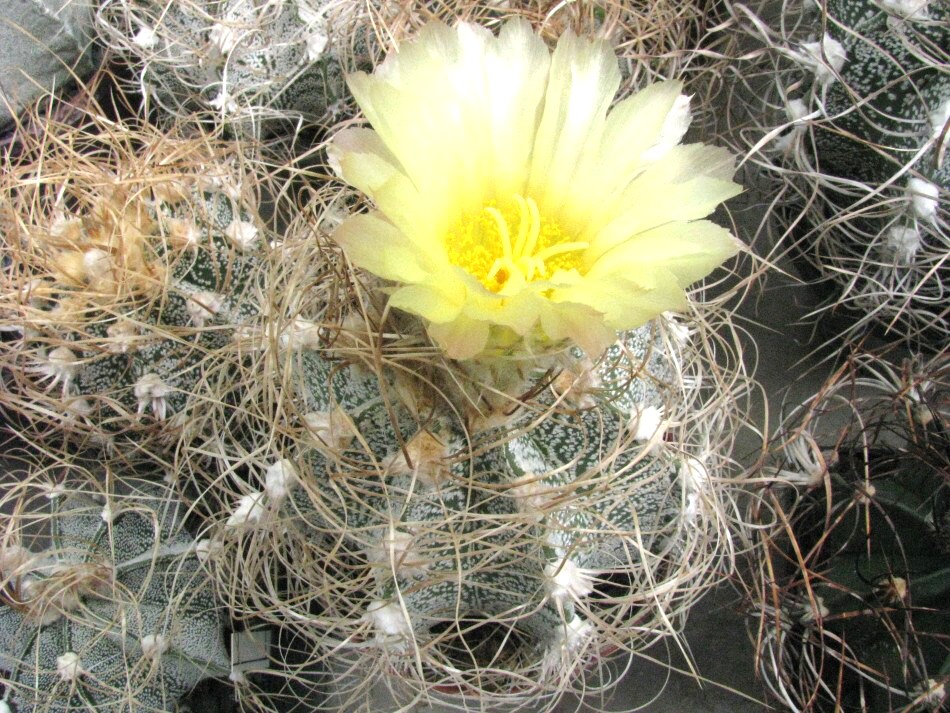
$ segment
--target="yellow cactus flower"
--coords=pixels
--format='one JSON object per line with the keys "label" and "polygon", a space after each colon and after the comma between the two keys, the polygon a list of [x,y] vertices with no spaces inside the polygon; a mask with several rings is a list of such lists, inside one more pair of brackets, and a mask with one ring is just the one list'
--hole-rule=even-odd
{"label": "yellow cactus flower", "polygon": [[328,152],[335,172],[374,201],[377,210],[347,218],[332,235],[353,264],[394,282],[389,305],[423,317],[431,338],[452,358],[465,359],[514,347],[535,351],[571,339],[594,357],[616,338],[616,331],[637,327],[663,312],[686,306],[685,289],[741,249],[730,232],[702,218],[741,189],[731,181],[734,160],[723,148],[679,143],[689,123],[688,101],[679,82],[656,83],[610,107],[621,81],[617,59],[606,43],[564,34],[552,53],[524,20],[511,20],[494,36],[485,28],[462,22],[454,29],[436,21],[425,26],[414,41],[404,43],[370,74],[358,72],[347,83],[373,129],[346,128],[333,137]]}

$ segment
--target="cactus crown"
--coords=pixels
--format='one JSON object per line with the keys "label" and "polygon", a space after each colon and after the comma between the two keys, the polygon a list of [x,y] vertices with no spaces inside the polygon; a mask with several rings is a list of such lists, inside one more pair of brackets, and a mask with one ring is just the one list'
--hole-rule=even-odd
{"label": "cactus crown", "polygon": [[[230,665],[223,638],[223,628],[213,590],[196,557],[192,538],[182,529],[182,505],[162,486],[128,477],[123,479],[124,495],[97,496],[63,483],[42,488],[49,503],[49,515],[36,519],[49,529],[49,546],[42,552],[33,552],[16,545],[4,546],[2,562],[3,605],[0,609],[0,667],[6,671],[4,700],[14,703],[18,712],[75,710],[86,706],[101,711],[172,711],[178,698],[206,676],[228,675]],[[37,483],[24,486],[23,498],[42,497]],[[24,533],[8,532],[5,542],[16,542]]]}
{"label": "cactus crown", "polygon": [[[735,4],[737,25],[761,44],[756,65],[743,73],[752,79],[736,95],[731,110],[744,116],[732,119],[755,126],[754,139],[741,147],[770,180],[769,193],[781,192],[768,214],[776,241],[775,250],[791,254],[822,302],[813,315],[828,325],[829,340],[869,338],[885,344],[905,343],[913,352],[941,350],[950,328],[941,305],[948,273],[945,257],[950,240],[947,229],[946,198],[950,176],[948,120],[950,116],[950,31],[950,12],[945,2],[895,2],[876,0],[832,0],[826,3],[786,1],[774,13],[762,2],[755,7],[762,14],[754,22]],[[755,145],[767,133],[774,140]]]}
{"label": "cactus crown", "polygon": [[234,330],[259,312],[254,278],[262,251],[262,231],[254,197],[239,188],[238,177],[208,143],[163,137],[151,156],[138,157],[137,143],[148,134],[116,130],[107,135],[113,145],[87,146],[85,156],[69,144],[83,140],[81,133],[66,131],[64,145],[47,147],[41,161],[10,165],[3,187],[8,198],[0,223],[13,259],[2,272],[4,326],[20,338],[4,343],[7,364],[20,387],[7,396],[14,408],[38,420],[58,421],[69,428],[104,435],[121,431],[143,433],[181,424],[196,395],[229,361]]}
{"label": "cactus crown", "polygon": [[[716,393],[717,406],[702,406],[709,371],[701,353],[712,343],[690,339],[686,323],[666,317],[625,335],[595,364],[576,351],[555,354],[539,364],[527,358],[464,366],[433,353],[413,319],[373,312],[374,298],[353,288],[362,312],[357,318],[331,316],[330,281],[315,288],[323,293],[302,316],[322,325],[321,339],[301,349],[268,348],[255,356],[280,376],[279,404],[267,393],[242,412],[251,422],[239,431],[258,435],[250,442],[217,445],[219,455],[240,478],[220,492],[222,513],[210,534],[216,556],[209,561],[223,581],[253,582],[253,601],[269,603],[249,610],[313,643],[314,654],[351,662],[360,679],[346,682],[354,705],[373,681],[396,668],[409,695],[478,694],[486,707],[535,698],[552,704],[575,682],[574,673],[616,643],[632,647],[661,634],[652,626],[660,610],[677,620],[728,542],[719,535],[724,504],[718,474],[725,465],[710,444],[732,416],[730,386]],[[292,260],[294,245],[284,243],[288,264],[308,265],[307,259]],[[273,294],[299,301],[300,289],[280,289]],[[237,598],[230,604],[240,613],[247,599]],[[317,284],[301,274],[292,284]],[[658,585],[667,593],[659,601],[652,595]],[[278,305],[273,314],[294,313]]]}

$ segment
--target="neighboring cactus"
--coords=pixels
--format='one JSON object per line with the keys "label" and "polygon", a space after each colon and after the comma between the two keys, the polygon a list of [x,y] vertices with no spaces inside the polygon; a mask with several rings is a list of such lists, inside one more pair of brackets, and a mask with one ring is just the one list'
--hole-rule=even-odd
{"label": "neighboring cactus", "polygon": [[746,115],[735,123],[753,125],[737,136],[749,137],[744,149],[757,148],[763,133],[773,132],[774,139],[752,155],[752,161],[769,173],[784,195],[772,201],[778,233],[795,242],[778,246],[802,258],[805,277],[822,289],[825,300],[818,314],[842,317],[832,328],[855,340],[874,328],[889,342],[903,342],[915,348],[942,349],[950,333],[945,301],[950,269],[945,261],[950,242],[946,204],[950,181],[950,123],[950,7],[945,2],[873,0],[831,0],[820,3],[786,1],[763,21],[749,22],[748,8],[737,4],[732,8],[741,25],[766,44],[759,54],[766,60],[759,72],[746,67],[740,74],[749,81],[745,92],[737,92],[733,108]]}
{"label": "neighboring cactus", "polygon": [[[192,538],[182,529],[184,506],[165,487],[126,476],[121,477],[123,493],[98,497],[63,482],[44,489],[36,483],[21,486],[20,515],[4,536],[0,617],[0,667],[4,672],[3,703],[12,703],[17,713],[93,710],[101,712],[174,710],[178,699],[204,677],[230,675],[230,662],[223,634],[223,623],[210,581],[200,567]],[[32,522],[48,527],[49,547],[43,552],[33,552],[17,544],[27,537],[26,524]],[[46,518],[23,509],[27,503],[48,498],[50,512]]]}
{"label": "neighboring cactus", "polygon": [[326,126],[356,113],[345,86],[345,73],[371,66],[387,46],[415,32],[426,22],[438,17],[451,25],[460,20],[481,22],[490,26],[512,17],[526,17],[552,42],[569,28],[580,33],[604,37],[625,53],[621,63],[625,77],[633,84],[680,75],[697,57],[681,50],[698,44],[708,12],[706,0],[655,0],[646,9],[613,2],[576,4],[529,0],[503,3],[469,0],[447,4],[414,0],[408,3],[383,3],[370,6],[335,0],[289,0],[269,3],[258,0],[100,0],[97,22],[100,41],[134,66],[139,90],[164,113],[178,119],[189,118],[224,126],[238,135],[261,137],[293,131],[308,123]]}
{"label": "neighboring cactus", "polygon": [[326,124],[339,116],[345,93],[344,72],[354,70],[348,63],[368,60],[370,25],[364,18],[361,34],[353,29],[361,9],[354,3],[338,3],[327,0],[290,0],[286,2],[258,2],[254,0],[137,0],[130,2],[102,0],[98,13],[99,32],[105,44],[134,64],[142,92],[173,118],[198,117],[226,127],[240,135],[257,136],[299,128],[300,122]]}
{"label": "neighboring cactus", "polygon": [[[705,62],[703,69],[712,69],[711,55],[683,51],[697,48],[706,31],[712,4],[709,0],[655,0],[645,5],[605,0],[586,2],[562,2],[558,0],[465,0],[449,3],[414,0],[410,3],[383,4],[379,9],[385,31],[382,35],[399,41],[416,32],[428,21],[436,17],[451,25],[463,20],[492,28],[515,16],[527,19],[548,44],[554,45],[565,32],[572,31],[580,36],[603,38],[618,51],[621,73],[632,88],[651,81],[675,78],[686,79]],[[695,83],[691,90],[704,91],[714,74],[714,70]],[[697,102],[697,108],[706,109],[705,104]]]}
{"label": "neighboring cactus", "polygon": [[48,92],[59,92],[91,74],[101,61],[101,51],[92,41],[94,33],[94,9],[91,3],[62,0],[22,0],[5,3],[0,12],[0,45],[3,49],[0,62],[0,138],[14,124],[20,113]]}
{"label": "neighboring cactus", "polygon": [[950,688],[950,650],[945,637],[950,628],[950,459],[948,396],[950,365],[943,356],[925,365],[909,363],[898,369],[877,358],[863,354],[837,373],[786,422],[779,437],[777,480],[803,488],[795,499],[776,485],[769,508],[763,505],[759,517],[765,522],[774,518],[779,525],[765,536],[753,601],[762,674],[776,697],[792,711],[874,712],[944,710]]}
{"label": "neighboring cactus", "polygon": [[[235,328],[258,312],[252,277],[261,253],[260,223],[250,198],[233,187],[239,179],[228,176],[229,166],[199,143],[129,131],[103,154],[85,157],[67,148],[45,152],[33,162],[10,166],[3,183],[5,208],[0,223],[7,263],[3,268],[1,312],[5,328],[17,337],[3,344],[8,393],[3,394],[6,406],[43,422],[56,422],[98,434],[162,429],[162,422],[180,428],[196,392],[223,367]],[[134,157],[135,143],[153,141],[144,158]],[[209,391],[208,398],[218,399],[222,394]]]}

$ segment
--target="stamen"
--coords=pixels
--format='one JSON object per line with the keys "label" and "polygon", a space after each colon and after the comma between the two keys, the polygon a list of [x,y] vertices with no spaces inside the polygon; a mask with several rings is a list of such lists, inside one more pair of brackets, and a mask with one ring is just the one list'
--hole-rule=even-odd
{"label": "stamen", "polygon": [[[578,241],[559,243],[564,237],[557,225],[543,223],[538,205],[534,199],[515,193],[503,210],[492,205],[483,207],[481,215],[462,225],[458,233],[451,235],[446,246],[450,253],[458,256],[452,261],[475,275],[483,275],[480,279],[483,285],[493,292],[504,294],[505,290],[518,289],[522,283],[550,277],[546,261],[562,255],[587,249],[590,243]],[[572,265],[578,261],[569,257],[561,266]],[[517,232],[513,235],[512,226],[514,220],[518,221]],[[486,214],[491,218],[487,221],[483,218]],[[498,256],[499,242],[502,255]]]}
{"label": "stamen", "polygon": [[532,257],[522,257],[516,262],[519,271],[526,281],[531,281],[533,277],[534,272],[532,268]]}
{"label": "stamen", "polygon": [[573,251],[586,249],[590,246],[590,242],[577,241],[573,242],[567,242],[547,248],[533,257],[542,262],[558,255]]}

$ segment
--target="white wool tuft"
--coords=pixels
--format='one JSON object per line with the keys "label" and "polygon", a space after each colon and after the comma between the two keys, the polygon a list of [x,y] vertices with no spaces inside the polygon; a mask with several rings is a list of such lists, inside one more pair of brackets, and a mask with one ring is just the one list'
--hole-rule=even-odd
{"label": "white wool tuft", "polygon": [[813,70],[819,83],[823,86],[827,86],[836,80],[842,69],[847,59],[847,52],[842,44],[826,33],[821,41],[801,44],[800,61]]}
{"label": "white wool tuft", "polygon": [[240,498],[226,524],[230,528],[237,528],[253,524],[260,522],[265,513],[264,504],[265,493],[261,492],[254,492],[243,496]]}
{"label": "white wool tuft", "polygon": [[562,601],[582,598],[593,592],[593,583],[591,575],[576,565],[572,560],[566,558],[558,562],[551,562],[544,569],[548,591],[554,599]]}
{"label": "white wool tuft", "polygon": [[911,202],[912,211],[918,219],[936,223],[939,200],[939,189],[937,185],[926,180],[911,176],[907,184],[907,195]]}
{"label": "white wool tuft", "polygon": [[278,502],[284,499],[299,481],[298,471],[292,461],[288,459],[282,459],[268,466],[265,473],[265,492],[270,499]]}
{"label": "white wool tuft", "polygon": [[84,672],[79,657],[76,653],[70,651],[63,654],[57,658],[56,662],[57,668],[57,672],[61,680],[65,682],[71,682],[77,680]]}

